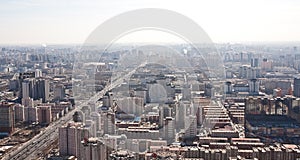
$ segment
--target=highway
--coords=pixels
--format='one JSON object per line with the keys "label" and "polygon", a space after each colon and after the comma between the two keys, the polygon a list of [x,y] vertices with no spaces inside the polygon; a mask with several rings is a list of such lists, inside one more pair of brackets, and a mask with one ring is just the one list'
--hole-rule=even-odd
{"label": "highway", "polygon": [[87,105],[92,102],[94,103],[104,96],[106,92],[116,87],[122,83],[124,79],[129,79],[133,73],[135,73],[137,69],[147,64],[147,62],[145,62],[135,68],[131,71],[123,76],[122,75],[118,77],[117,77],[113,79],[111,84],[106,86],[104,89],[97,93],[92,97],[88,100],[87,100],[82,103],[79,101],[80,105],[75,107],[76,108],[69,112],[58,120],[54,122],[51,123],[47,128],[37,135],[30,140],[22,144],[17,148],[14,149],[8,153],[7,152],[3,158],[3,160],[17,160],[21,159],[28,160],[35,159],[40,156],[37,154],[41,154],[44,149],[48,146],[52,144],[58,137],[58,129],[72,120],[73,116],[73,114],[77,111],[82,109],[82,107]]}

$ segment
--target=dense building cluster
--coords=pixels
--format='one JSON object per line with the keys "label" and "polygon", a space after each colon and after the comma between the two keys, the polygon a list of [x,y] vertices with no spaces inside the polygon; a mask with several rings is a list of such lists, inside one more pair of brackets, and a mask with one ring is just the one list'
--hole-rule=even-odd
{"label": "dense building cluster", "polygon": [[[9,47],[1,49],[0,68],[4,71],[0,75],[1,81],[0,85],[1,93],[0,113],[1,159],[21,159],[27,156],[52,160],[63,159],[83,159],[87,160],[96,159],[146,159],[212,159],[217,160],[254,159],[295,159],[300,158],[300,102],[299,53],[296,46],[291,48],[272,45],[267,49],[262,48],[252,45],[245,47],[239,45],[223,44],[217,44],[221,60],[217,60],[215,56],[207,57],[199,55],[197,50],[185,45],[177,45],[157,48],[122,46],[122,49],[105,50],[99,59],[95,58],[99,51],[91,49],[79,52],[76,47],[59,48],[55,46],[51,47],[20,48],[14,49]],[[215,68],[210,63],[221,63],[222,68]],[[207,47],[199,52],[207,52]],[[287,53],[283,55],[282,49]]]}

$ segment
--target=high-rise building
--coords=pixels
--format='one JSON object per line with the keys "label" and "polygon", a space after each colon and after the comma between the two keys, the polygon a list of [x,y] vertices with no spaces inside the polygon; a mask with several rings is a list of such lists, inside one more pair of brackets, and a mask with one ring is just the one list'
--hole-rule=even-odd
{"label": "high-rise building", "polygon": [[300,78],[294,78],[294,96],[296,97],[300,97]]}
{"label": "high-rise building", "polygon": [[103,125],[104,133],[106,134],[110,134],[114,135],[115,133],[115,113],[111,112],[103,112],[101,115],[102,118],[103,116]]}
{"label": "high-rise building", "polygon": [[49,80],[45,79],[35,79],[31,78],[29,79],[25,79],[22,83],[22,98],[27,98],[29,97],[34,99],[32,100],[35,100],[42,99],[43,103],[47,101],[48,101],[49,97]]}
{"label": "high-rise building", "polygon": [[91,115],[92,120],[95,122],[96,131],[97,133],[101,131],[102,129],[101,118],[100,114],[96,112],[92,112]]}
{"label": "high-rise building", "polygon": [[258,67],[259,63],[259,62],[258,58],[252,58],[251,61],[251,67]]}
{"label": "high-rise building", "polygon": [[22,83],[22,98],[27,98],[31,97],[32,99],[33,84],[33,82],[34,84],[33,79],[25,79]]}
{"label": "high-rise building", "polygon": [[38,122],[42,124],[48,124],[52,122],[52,119],[51,106],[38,106],[37,109],[38,107],[37,111],[38,109]]}
{"label": "high-rise building", "polygon": [[245,57],[245,53],[241,52],[240,52],[239,56],[240,54],[240,62],[243,62]]}
{"label": "high-rise building", "polygon": [[89,139],[82,141],[81,144],[82,144],[80,148],[82,160],[106,160],[107,158],[107,151],[106,146],[103,141],[97,138],[89,138]]}
{"label": "high-rise building", "polygon": [[256,79],[251,79],[249,82],[249,94],[254,95],[255,95],[259,93],[259,81]]}
{"label": "high-rise building", "polygon": [[239,78],[247,78],[247,69],[251,66],[247,65],[242,65],[239,69]]}
{"label": "high-rise building", "polygon": [[167,117],[171,117],[171,109],[168,105],[164,104],[159,104],[159,126],[162,127],[164,126],[164,119]]}
{"label": "high-rise building", "polygon": [[175,119],[171,117],[166,117],[164,120],[165,124],[164,125],[164,139],[167,140],[167,141],[169,144],[173,142],[174,142],[175,138]]}
{"label": "high-rise building", "polygon": [[85,122],[85,127],[84,125],[85,129],[87,129],[88,130],[91,137],[95,137],[96,135],[96,125],[94,121],[90,119],[87,119]]}
{"label": "high-rise building", "polygon": [[14,131],[15,118],[14,104],[12,103],[2,102],[0,105],[0,132],[5,132],[10,134],[11,133]]}
{"label": "high-rise building", "polygon": [[61,100],[65,98],[65,86],[61,84],[57,84],[59,85],[55,85],[54,90],[54,99],[57,100]]}
{"label": "high-rise building", "polygon": [[190,102],[188,101],[184,101],[177,104],[176,105],[176,118],[175,116],[176,122],[176,128],[177,130],[184,129],[185,123],[186,114],[187,115],[189,115],[191,110],[190,109]]}
{"label": "high-rise building", "polygon": [[201,105],[199,104],[194,103],[195,113],[197,120],[197,126],[201,126],[203,122],[203,116],[202,111],[203,113],[202,109],[203,110]]}
{"label": "high-rise building", "polygon": [[26,107],[33,107],[34,105],[33,99],[29,97],[25,98],[22,98],[22,105],[24,105]]}
{"label": "high-rise building", "polygon": [[215,93],[214,94],[214,89],[213,85],[209,83],[205,83],[205,94],[204,92],[205,96],[213,98]]}
{"label": "high-rise building", "polygon": [[[19,95],[20,98],[23,98],[23,83],[24,81],[28,81],[28,79],[31,79],[35,77],[35,73],[33,72],[27,72],[23,73],[20,73],[18,79],[18,84],[20,92]],[[30,96],[29,94],[28,96]]]}
{"label": "high-rise building", "polygon": [[35,86],[34,87],[34,96],[32,98],[35,100],[42,98],[42,102],[44,103],[49,100],[49,80],[45,79],[38,79],[36,82]]}
{"label": "high-rise building", "polygon": [[176,105],[175,103],[176,110],[176,114],[175,118],[176,124],[176,130],[179,130],[184,128],[184,124],[181,118],[179,118],[184,116],[184,110],[182,106],[178,103]]}
{"label": "high-rise building", "polygon": [[188,84],[184,84],[182,90],[182,100],[190,100],[191,98],[191,90],[189,85]]}
{"label": "high-rise building", "polygon": [[187,117],[186,116],[185,123],[185,138],[192,138],[196,136],[197,134],[197,120],[196,116],[191,115]]}
{"label": "high-rise building", "polygon": [[42,71],[40,69],[36,69],[35,72],[35,78],[42,77]]}
{"label": "high-rise building", "polygon": [[77,157],[79,159],[82,157],[80,153],[80,149],[81,143],[82,140],[86,140],[89,138],[89,134],[88,130],[86,130],[81,122],[71,122],[67,124],[67,125],[60,128],[59,129],[59,151],[61,156],[68,156],[72,155]]}
{"label": "high-rise building", "polygon": [[257,68],[249,67],[247,70],[247,79],[253,79],[257,78],[257,74],[256,71],[257,73]]}
{"label": "high-rise building", "polygon": [[15,105],[15,122],[21,122],[25,121],[24,108],[24,106],[19,104]]}
{"label": "high-rise building", "polygon": [[233,90],[232,85],[233,84],[229,81],[228,81],[226,82],[225,83],[224,90],[225,94],[231,94]]}
{"label": "high-rise building", "polygon": [[265,57],[261,63],[261,69],[265,71],[270,71],[274,68],[273,67],[272,61],[270,61],[266,58]]}
{"label": "high-rise building", "polygon": [[38,122],[38,115],[37,111],[38,111],[36,107],[32,106],[33,107],[24,107],[24,112],[25,122],[31,123],[36,122]]}

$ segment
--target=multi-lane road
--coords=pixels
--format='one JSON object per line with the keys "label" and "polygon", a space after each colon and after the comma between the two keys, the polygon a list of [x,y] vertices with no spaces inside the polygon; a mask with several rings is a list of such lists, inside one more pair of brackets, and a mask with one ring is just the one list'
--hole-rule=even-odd
{"label": "multi-lane road", "polygon": [[22,144],[17,148],[14,149],[8,153],[3,157],[3,160],[18,160],[22,159],[27,160],[36,159],[43,151],[45,149],[58,139],[58,129],[67,123],[72,119],[73,114],[77,111],[82,109],[82,107],[87,105],[92,102],[94,103],[104,96],[105,93],[121,84],[121,82],[122,84],[124,79],[129,79],[133,73],[135,73],[137,69],[141,67],[146,65],[147,63],[145,62],[140,65],[128,73],[123,76],[120,76],[114,79],[111,84],[107,86],[101,91],[95,94],[94,96],[83,102],[79,100],[79,105],[73,110],[69,112],[63,117],[56,121],[52,123],[40,133],[30,140]]}

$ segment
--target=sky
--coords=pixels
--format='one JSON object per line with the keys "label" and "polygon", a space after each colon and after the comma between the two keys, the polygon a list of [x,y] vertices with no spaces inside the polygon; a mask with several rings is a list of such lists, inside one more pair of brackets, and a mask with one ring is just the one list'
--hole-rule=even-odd
{"label": "sky", "polygon": [[[179,0],[98,0],[4,0],[0,0],[0,44],[79,44],[83,43],[91,32],[98,26],[105,21],[117,15],[131,10],[145,8],[159,8],[171,10],[177,12],[186,16],[198,23],[207,33],[213,42],[253,42],[276,41],[284,41],[291,42],[300,41],[300,1],[294,0],[251,0],[247,1],[235,0]],[[146,32],[143,34],[133,34],[122,39],[126,41],[155,41],[161,37],[161,33],[152,33]],[[172,37],[164,36],[166,41]]]}

